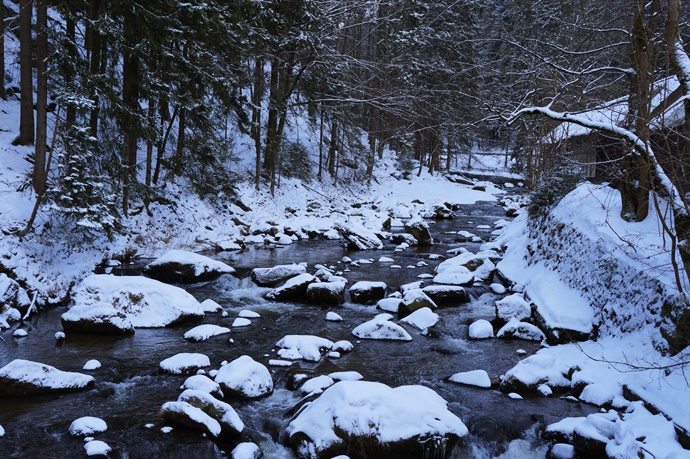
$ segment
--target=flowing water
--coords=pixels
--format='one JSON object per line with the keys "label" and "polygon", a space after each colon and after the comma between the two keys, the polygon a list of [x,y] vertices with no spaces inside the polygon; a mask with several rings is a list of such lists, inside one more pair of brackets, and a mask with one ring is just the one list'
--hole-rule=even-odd
{"label": "flowing water", "polygon": [[[457,210],[458,219],[430,224],[436,242],[432,248],[411,248],[404,252],[394,252],[393,244],[376,252],[350,252],[338,241],[301,241],[286,247],[254,247],[243,252],[212,255],[238,269],[239,276],[223,276],[216,281],[184,287],[200,301],[210,298],[219,303],[229,315],[207,314],[203,322],[229,326],[240,310],[248,308],[262,315],[250,325],[200,343],[188,342],[181,337],[193,324],[160,329],[138,329],[133,336],[119,337],[69,334],[63,342],[56,342],[54,333],[61,330],[60,316],[67,308],[57,307],[43,312],[23,325],[29,336],[17,340],[6,330],[0,343],[0,368],[16,358],[38,361],[69,371],[79,371],[93,375],[97,382],[93,390],[63,394],[0,400],[0,423],[8,433],[0,439],[0,457],[40,458],[84,457],[83,442],[67,433],[71,421],[84,415],[105,419],[109,430],[96,436],[114,448],[111,457],[134,458],[201,458],[226,457],[234,445],[212,442],[197,433],[178,428],[163,434],[164,423],[157,412],[165,401],[176,400],[185,377],[159,373],[159,361],[181,352],[197,352],[209,355],[213,369],[244,354],[264,363],[276,356],[275,342],[287,334],[314,334],[334,341],[344,339],[355,343],[354,351],[337,359],[324,358],[318,363],[300,362],[289,368],[271,368],[277,388],[269,398],[254,402],[232,403],[247,427],[247,436],[260,445],[266,457],[295,458],[290,449],[282,445],[289,410],[300,400],[298,394],[285,388],[292,373],[315,375],[347,370],[359,371],[365,379],[390,385],[421,384],[433,389],[448,401],[449,409],[464,421],[471,433],[466,443],[453,451],[452,458],[544,458],[546,448],[539,440],[539,427],[567,416],[582,416],[593,412],[594,408],[561,399],[527,395],[524,400],[513,400],[498,391],[459,386],[445,381],[448,376],[461,371],[485,369],[494,380],[523,358],[515,350],[524,349],[529,355],[539,350],[538,342],[498,340],[467,341],[467,326],[477,318],[493,319],[495,295],[484,286],[470,288],[471,303],[437,311],[442,318],[431,336],[423,336],[407,327],[413,336],[413,342],[357,341],[349,331],[378,312],[373,306],[346,304],[334,310],[345,319],[338,323],[325,321],[326,310],[305,304],[267,302],[262,296],[269,290],[256,287],[246,276],[252,268],[295,262],[335,266],[352,283],[361,280],[385,281],[391,290],[418,279],[418,274],[431,273],[440,260],[429,259],[430,253],[443,254],[451,248],[464,247],[476,252],[478,243],[458,243],[453,232],[466,229],[488,240],[491,229],[477,229],[477,225],[491,225],[502,216],[502,209],[494,204],[480,203]],[[375,262],[351,267],[338,261],[345,255],[355,260],[374,258]],[[88,359],[98,359],[103,367],[92,371],[80,370]],[[393,258],[401,270],[377,261],[383,255]],[[429,266],[416,267],[418,261],[425,261]],[[137,273],[135,265],[127,274]]]}

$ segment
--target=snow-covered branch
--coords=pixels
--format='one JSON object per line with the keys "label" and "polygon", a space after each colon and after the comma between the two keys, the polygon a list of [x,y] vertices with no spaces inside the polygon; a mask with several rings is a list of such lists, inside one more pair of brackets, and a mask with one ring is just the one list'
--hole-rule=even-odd
{"label": "snow-covered branch", "polygon": [[663,189],[668,193],[670,201],[676,214],[687,215],[686,209],[679,193],[676,187],[669,178],[658,162],[651,146],[648,142],[644,142],[640,137],[630,130],[616,125],[613,121],[605,122],[595,121],[588,119],[584,116],[576,115],[566,112],[557,112],[548,107],[527,107],[519,110],[509,117],[508,122],[510,125],[523,115],[534,114],[538,114],[553,120],[571,123],[594,130],[610,133],[629,142],[631,145],[635,154],[647,157],[654,169],[654,173]]}

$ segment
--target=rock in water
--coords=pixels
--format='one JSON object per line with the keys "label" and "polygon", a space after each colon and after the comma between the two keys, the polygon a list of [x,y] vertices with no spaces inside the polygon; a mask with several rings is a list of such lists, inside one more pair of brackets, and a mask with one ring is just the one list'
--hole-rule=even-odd
{"label": "rock in water", "polygon": [[428,246],[433,245],[433,239],[431,236],[428,225],[419,217],[414,217],[407,222],[404,227],[404,231],[412,235],[418,242],[418,246]]}
{"label": "rock in water", "polygon": [[293,277],[306,273],[306,266],[299,264],[293,264],[289,265],[278,265],[271,268],[253,268],[251,275],[252,279],[257,285],[267,287],[274,287],[283,282]]}
{"label": "rock in water", "polygon": [[305,406],[288,425],[287,432],[294,449],[300,458],[330,458],[345,453],[351,458],[376,458],[391,457],[407,459],[426,458],[444,458],[448,456],[456,443],[469,433],[461,420],[447,409],[446,401],[430,389],[422,386],[402,386],[394,389],[380,383],[360,381],[341,381],[325,390],[319,398]]}
{"label": "rock in water", "polygon": [[268,369],[262,364],[245,355],[238,358],[220,368],[214,380],[220,384],[224,394],[248,400],[261,398],[272,393],[274,386],[272,378]]}
{"label": "rock in water", "polygon": [[353,329],[352,334],[358,338],[367,339],[386,340],[407,341],[411,341],[412,337],[400,326],[394,323],[390,322],[391,314],[380,314],[373,319],[360,325]]}
{"label": "rock in water", "polygon": [[216,278],[223,274],[230,274],[236,272],[233,268],[224,263],[196,253],[179,250],[170,250],[144,268],[143,272],[147,276],[165,283],[191,283],[208,281]]}
{"label": "rock in water", "polygon": [[306,293],[307,301],[312,304],[316,304],[322,306],[336,306],[341,304],[344,302],[345,294],[345,282],[339,281],[335,281],[333,282],[328,282],[312,283],[308,285]]}
{"label": "rock in water", "polygon": [[303,273],[289,279],[281,286],[274,289],[266,295],[266,299],[277,301],[302,300],[306,297],[307,289],[309,285],[319,281],[316,277],[308,273]]}
{"label": "rock in water", "polygon": [[374,304],[379,300],[383,299],[386,295],[387,285],[383,282],[361,281],[354,284],[350,289],[350,298],[353,303],[368,304]]}
{"label": "rock in water", "polygon": [[92,387],[95,381],[93,377],[79,373],[62,371],[51,366],[36,362],[19,359],[15,359],[0,370],[0,397],[12,397],[59,392],[72,390],[85,389]]}
{"label": "rock in water", "polygon": [[383,248],[383,244],[375,233],[360,226],[352,223],[338,223],[333,225],[333,228],[339,232],[343,238],[344,238],[349,242],[348,246],[354,250],[370,250]]}
{"label": "rock in water", "polygon": [[210,360],[206,355],[197,353],[179,353],[160,362],[160,367],[163,372],[174,374],[191,374],[196,372],[200,368],[210,366]]}

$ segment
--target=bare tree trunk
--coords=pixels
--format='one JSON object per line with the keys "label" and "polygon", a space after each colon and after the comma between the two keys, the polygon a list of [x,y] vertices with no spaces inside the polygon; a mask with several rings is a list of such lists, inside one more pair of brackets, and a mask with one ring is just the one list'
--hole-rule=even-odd
{"label": "bare tree trunk", "polygon": [[324,132],[324,128],[323,107],[321,107],[320,112],[320,119],[319,142],[319,161],[317,178],[320,182],[322,180],[323,162],[323,148]]}
{"label": "bare tree trunk", "polygon": [[187,109],[184,107],[180,107],[179,112],[178,131],[176,148],[174,156],[173,169],[173,173],[178,176],[182,175],[183,169],[183,156],[185,144],[185,137],[186,119]]}
{"label": "bare tree trunk", "polygon": [[131,49],[137,41],[135,21],[136,19],[131,13],[125,14],[123,27],[124,31],[124,38],[126,45],[130,49],[125,52],[123,60],[123,92],[122,96],[125,112],[123,121],[124,139],[124,148],[123,199],[123,213],[127,217],[131,188],[131,184],[136,181],[136,167],[137,145],[139,126],[138,114],[139,110],[139,62]]}
{"label": "bare tree trunk", "polygon": [[[69,12],[66,19],[66,34],[70,44],[70,51],[76,51],[76,26],[73,15],[75,9],[73,5],[69,5]],[[69,128],[75,124],[77,111],[75,105],[70,103],[66,105],[65,130],[69,132]],[[69,78],[75,78],[74,72],[70,71]],[[72,56],[75,60],[77,56]]]}
{"label": "bare tree trunk", "polygon": [[337,147],[338,125],[337,121],[333,118],[332,122],[330,136],[330,141],[328,155],[328,171],[330,176],[334,178],[336,177],[336,157]]}
{"label": "bare tree trunk", "polygon": [[48,83],[47,66],[48,48],[47,25],[47,7],[46,0],[36,0],[37,22],[37,47],[36,51],[37,71],[37,99],[36,122],[36,142],[35,146],[33,180],[33,187],[37,194],[42,194],[46,183],[47,122],[47,97]]}
{"label": "bare tree trunk", "polygon": [[252,109],[252,135],[255,146],[255,188],[258,192],[260,188],[261,178],[261,105],[263,94],[264,79],[263,64],[263,59],[256,59],[254,69],[254,85],[252,97],[253,108]]}
{"label": "bare tree trunk", "polygon": [[278,134],[278,106],[280,98],[278,93],[279,89],[279,72],[277,59],[274,59],[271,64],[271,70],[269,88],[269,103],[266,138],[265,161],[265,168],[271,180],[270,188],[272,196],[275,192],[275,176],[279,143]]}
{"label": "bare tree trunk", "polygon": [[34,122],[33,103],[32,46],[31,25],[33,4],[33,0],[20,0],[19,4],[20,12],[20,94],[21,101],[20,110],[20,133],[16,143],[20,145],[29,145],[34,143]]}
{"label": "bare tree trunk", "polygon": [[0,98],[4,99],[6,98],[5,79],[5,60],[4,56],[5,50],[5,9],[4,4],[0,4]]}
{"label": "bare tree trunk", "polygon": [[[88,36],[87,45],[90,53],[89,72],[92,77],[98,75],[101,70],[101,55],[104,45],[102,42],[100,34],[96,31],[94,26],[88,25]],[[92,137],[97,137],[98,133],[99,105],[99,96],[95,93],[91,96],[94,104],[90,114],[89,123]],[[93,22],[98,20],[100,13],[100,0],[91,0],[88,7],[88,11],[89,19]]]}

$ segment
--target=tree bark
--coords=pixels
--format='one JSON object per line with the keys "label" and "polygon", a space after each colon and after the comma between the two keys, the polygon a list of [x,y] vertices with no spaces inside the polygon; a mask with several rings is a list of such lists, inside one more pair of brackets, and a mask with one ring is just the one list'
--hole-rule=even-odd
{"label": "tree bark", "polygon": [[[98,75],[102,68],[101,61],[101,56],[104,46],[100,35],[93,25],[87,25],[87,35],[86,44],[89,55],[89,73],[93,80]],[[95,93],[92,95],[93,107],[90,114],[89,121],[90,130],[93,137],[97,137],[98,133],[99,105],[99,96]],[[88,7],[88,15],[91,22],[97,21],[100,15],[100,0],[90,0]]]}
{"label": "tree bark", "polygon": [[32,43],[31,28],[33,0],[20,0],[19,5],[20,11],[19,15],[20,19],[20,97],[21,101],[20,110],[20,133],[16,143],[19,145],[28,145],[33,144],[34,140],[33,86],[32,57]]}
{"label": "tree bark", "polygon": [[[71,3],[69,6],[69,11],[66,18],[66,32],[67,40],[69,41],[70,51],[74,51],[77,49],[76,40],[76,26],[74,18],[75,8]],[[75,104],[67,104],[66,107],[65,126],[67,132],[76,122],[76,118],[77,110]],[[69,78],[75,78],[74,72],[70,70]],[[71,56],[76,60],[76,55]]]}
{"label": "tree bark", "polygon": [[258,192],[260,188],[261,178],[261,105],[263,94],[264,79],[263,64],[263,59],[256,59],[253,72],[254,84],[252,99],[253,106],[252,109],[252,127],[251,132],[255,148],[255,188]]}
{"label": "tree bark", "polygon": [[5,85],[5,60],[4,56],[5,50],[5,9],[4,4],[0,4],[0,98],[5,99],[7,95]]}
{"label": "tree bark", "polygon": [[42,194],[46,184],[47,120],[47,99],[48,81],[47,68],[48,48],[47,25],[47,7],[46,0],[36,0],[36,6],[37,18],[36,22],[37,34],[36,63],[37,61],[37,99],[36,122],[36,138],[34,160],[33,183],[33,187],[37,194]]}
{"label": "tree bark", "polygon": [[122,121],[122,126],[124,137],[123,168],[123,213],[127,217],[131,188],[131,184],[136,181],[136,166],[137,142],[139,135],[139,122],[138,117],[140,108],[138,99],[139,93],[139,61],[133,50],[138,38],[135,23],[136,19],[129,11],[124,17],[123,27],[124,31],[125,50],[123,58],[123,81],[122,100],[125,112]]}

